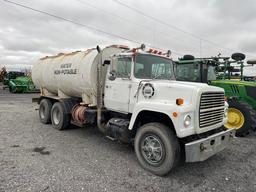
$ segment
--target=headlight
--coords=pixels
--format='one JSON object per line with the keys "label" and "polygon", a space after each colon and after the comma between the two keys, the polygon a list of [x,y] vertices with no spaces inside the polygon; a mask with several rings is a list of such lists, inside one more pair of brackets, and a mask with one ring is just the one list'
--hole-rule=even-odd
{"label": "headlight", "polygon": [[228,115],[228,108],[225,108],[224,111],[224,117],[226,118]]}
{"label": "headlight", "polygon": [[191,124],[191,116],[190,115],[186,115],[184,118],[184,127],[189,127]]}

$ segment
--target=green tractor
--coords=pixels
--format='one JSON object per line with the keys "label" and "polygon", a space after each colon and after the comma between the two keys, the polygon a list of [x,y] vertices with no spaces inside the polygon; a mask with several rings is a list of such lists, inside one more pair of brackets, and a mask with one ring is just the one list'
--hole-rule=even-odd
{"label": "green tractor", "polygon": [[256,81],[245,81],[243,74],[244,67],[255,64],[248,62],[250,64],[244,65],[245,54],[239,53],[235,53],[230,57],[220,57],[220,54],[216,57],[204,58],[195,58],[190,55],[186,55],[182,58],[176,61],[176,76],[177,80],[184,81],[189,81],[207,83],[214,86],[222,87],[225,91],[226,97],[229,104],[228,117],[228,122],[224,126],[227,128],[237,128],[237,136],[245,136],[252,131],[256,129]]}
{"label": "green tractor", "polygon": [[6,73],[3,80],[3,84],[8,87],[9,85],[9,81],[12,79],[14,79],[18,77],[24,77],[25,75],[25,73],[23,72],[13,71],[9,71],[11,72]]}
{"label": "green tractor", "polygon": [[16,77],[15,79],[11,79],[9,82],[9,91],[12,93],[31,93],[38,92],[38,90],[33,83],[30,77],[24,76],[25,77],[19,76],[21,77]]}
{"label": "green tractor", "polygon": [[35,86],[32,81],[31,77],[25,75],[25,73],[21,72],[12,72],[14,71],[7,73],[6,77],[4,79],[3,84],[7,87],[8,87],[10,92],[13,93],[32,93],[40,91],[35,87]]}

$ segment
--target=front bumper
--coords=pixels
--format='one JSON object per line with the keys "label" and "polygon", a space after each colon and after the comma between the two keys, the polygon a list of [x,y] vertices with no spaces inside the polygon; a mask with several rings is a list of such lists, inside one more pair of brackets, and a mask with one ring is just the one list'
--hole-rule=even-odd
{"label": "front bumper", "polygon": [[185,144],[186,163],[187,162],[192,162],[203,161],[214,155],[219,152],[226,148],[230,143],[231,141],[235,136],[235,129],[228,129],[230,130],[223,131],[212,135],[208,137]]}

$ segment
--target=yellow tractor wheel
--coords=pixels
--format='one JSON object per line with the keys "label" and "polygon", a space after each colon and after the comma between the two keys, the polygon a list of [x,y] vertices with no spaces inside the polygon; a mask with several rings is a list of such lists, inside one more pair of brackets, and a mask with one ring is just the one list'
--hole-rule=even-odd
{"label": "yellow tractor wheel", "polygon": [[228,121],[225,125],[225,127],[229,129],[232,128],[239,129],[244,125],[245,119],[243,114],[239,109],[233,108],[229,108],[228,111]]}
{"label": "yellow tractor wheel", "polygon": [[252,130],[254,122],[254,117],[253,117],[251,112],[253,111],[252,107],[248,104],[244,102],[235,100],[229,100],[228,103],[229,103],[228,116],[228,120],[224,127],[228,129],[232,129],[230,128],[236,129],[236,135],[239,136],[246,136]]}

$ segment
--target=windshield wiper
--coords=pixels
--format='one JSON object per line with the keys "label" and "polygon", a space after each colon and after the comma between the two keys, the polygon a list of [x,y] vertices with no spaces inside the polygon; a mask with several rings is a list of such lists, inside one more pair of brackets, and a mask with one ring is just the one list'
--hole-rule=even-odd
{"label": "windshield wiper", "polygon": [[157,74],[159,75],[155,75],[152,79],[152,80],[157,79],[159,78],[157,77],[159,77],[163,74]]}

